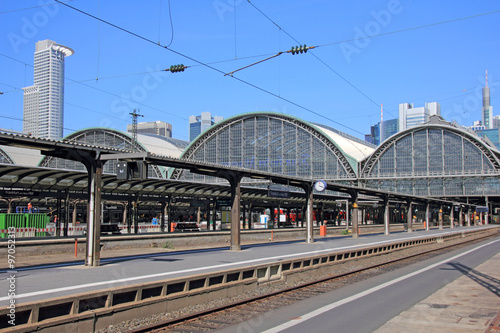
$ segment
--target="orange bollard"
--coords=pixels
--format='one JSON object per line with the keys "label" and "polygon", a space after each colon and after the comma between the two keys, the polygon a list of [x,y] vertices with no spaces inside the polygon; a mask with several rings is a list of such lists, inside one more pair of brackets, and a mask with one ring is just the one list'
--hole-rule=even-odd
{"label": "orange bollard", "polygon": [[75,254],[74,252],[75,259],[77,256],[77,247],[78,241],[76,237],[75,239]]}
{"label": "orange bollard", "polygon": [[322,225],[321,227],[320,225],[320,236],[326,236],[327,234],[327,229],[326,225]]}
{"label": "orange bollard", "polygon": [[426,221],[424,221],[423,224],[424,229],[426,229]]}

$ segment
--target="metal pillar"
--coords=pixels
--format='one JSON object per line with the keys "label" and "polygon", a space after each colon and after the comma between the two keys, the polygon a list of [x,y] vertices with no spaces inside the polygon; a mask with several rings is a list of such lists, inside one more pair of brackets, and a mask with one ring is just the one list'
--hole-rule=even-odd
{"label": "metal pillar", "polygon": [[207,219],[207,231],[211,230],[210,229],[211,219],[211,201],[209,198],[207,205],[205,207]]}
{"label": "metal pillar", "polygon": [[304,226],[304,221],[306,218],[307,205],[303,205],[301,208],[301,217],[300,222],[302,229]]}
{"label": "metal pillar", "polygon": [[[274,207],[271,206],[270,209],[270,221],[274,229],[275,225],[274,227],[275,214],[274,211]],[[269,227],[269,223],[268,221],[268,225]]]}
{"label": "metal pillar", "polygon": [[213,219],[212,230],[215,231],[217,226],[216,227],[217,217],[217,197],[216,197],[213,203]]}
{"label": "metal pillar", "polygon": [[352,207],[353,211],[352,212],[352,238],[356,239],[359,238],[358,223],[358,210],[359,210],[357,202],[357,198],[355,197],[353,200]]}
{"label": "metal pillar", "polygon": [[57,198],[57,205],[56,210],[57,214],[56,215],[57,219],[55,219],[55,236],[60,236],[61,234],[61,221],[62,217],[61,202],[61,198]]}
{"label": "metal pillar", "polygon": [[412,208],[412,204],[413,203],[409,202],[407,208],[407,232],[409,233],[413,232],[412,225],[413,221]]}
{"label": "metal pillar", "polygon": [[130,234],[131,234],[132,230],[132,202],[133,201],[129,200],[126,206],[126,215],[127,233]]}
{"label": "metal pillar", "polygon": [[[65,212],[63,235],[66,237],[68,236],[68,231],[70,219],[70,204],[69,191],[66,191],[66,196],[64,204],[65,204],[64,212]],[[74,224],[73,227],[75,227]]]}
{"label": "metal pillar", "polygon": [[384,223],[384,231],[385,235],[389,235],[390,234],[389,215],[389,200],[386,198],[383,203],[384,205],[384,217],[383,215]]}
{"label": "metal pillar", "polygon": [[430,203],[428,202],[426,206],[426,211],[425,215],[426,223],[425,230],[428,231],[430,230],[430,218],[431,220],[430,211]]}
{"label": "metal pillar", "polygon": [[443,213],[442,206],[440,206],[438,217],[439,225],[439,230],[442,230],[443,228]]}
{"label": "metal pillar", "polygon": [[134,228],[134,232],[136,235],[139,231],[138,210],[138,202],[137,200],[132,202],[132,216]]}
{"label": "metal pillar", "polygon": [[89,173],[89,200],[88,211],[87,234],[86,263],[89,266],[100,266],[100,231],[101,209],[101,186],[103,163],[97,161],[88,169]]}
{"label": "metal pillar", "polygon": [[454,207],[452,204],[450,214],[450,228],[454,228]]}
{"label": "metal pillar", "polygon": [[303,186],[306,196],[306,243],[314,243],[313,224],[313,193],[312,186],[310,185],[308,186]]}
{"label": "metal pillar", "polygon": [[485,214],[485,225],[488,225],[489,223],[489,213],[490,209],[489,208],[489,203],[487,195],[485,198],[485,206],[486,206],[488,210]]}
{"label": "metal pillar", "polygon": [[279,201],[277,209],[277,227],[279,230],[280,226],[281,210],[281,204]]}
{"label": "metal pillar", "polygon": [[73,203],[72,218],[72,224],[74,228],[76,225],[77,209],[77,202],[79,202],[75,200]]}
{"label": "metal pillar", "polygon": [[236,173],[230,172],[232,171],[227,171],[221,176],[230,182],[231,190],[231,236],[230,251],[241,251],[240,226],[240,217],[241,209],[240,205],[241,197],[241,183],[242,176]]}
{"label": "metal pillar", "polygon": [[173,212],[172,200],[171,196],[169,196],[167,210],[167,231],[168,233],[172,232],[172,226]]}
{"label": "metal pillar", "polygon": [[164,201],[162,201],[161,204],[160,222],[160,231],[163,233],[165,230],[165,225],[166,207],[166,202]]}
{"label": "metal pillar", "polygon": [[462,227],[463,227],[463,210],[462,206],[460,206],[459,213],[459,226]]}
{"label": "metal pillar", "polygon": [[350,218],[349,209],[349,200],[346,200],[345,214],[346,222],[346,230],[350,229],[349,228],[349,222]]}
{"label": "metal pillar", "polygon": [[248,229],[252,229],[252,211],[253,207],[252,203],[250,203],[247,208],[248,219],[247,217],[247,219]]}
{"label": "metal pillar", "polygon": [[238,180],[235,184],[231,184],[231,228],[231,251],[241,251],[240,228],[240,208],[241,188],[240,183]]}
{"label": "metal pillar", "polygon": [[322,203],[320,209],[319,214],[318,214],[320,217],[320,223],[317,224],[320,225],[325,225],[324,212],[324,203]]}

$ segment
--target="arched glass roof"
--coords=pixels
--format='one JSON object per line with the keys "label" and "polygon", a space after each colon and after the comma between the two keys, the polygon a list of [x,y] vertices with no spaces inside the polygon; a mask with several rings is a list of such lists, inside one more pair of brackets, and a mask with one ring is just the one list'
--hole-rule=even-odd
{"label": "arched glass roof", "polygon": [[[64,140],[105,147],[109,147],[126,150],[137,150],[143,152],[151,152],[157,154],[166,156],[179,157],[187,143],[183,145],[181,140],[170,139],[155,135],[143,134],[137,134],[137,146],[134,148],[131,134],[112,129],[104,128],[90,128],[75,132],[62,139]],[[39,164],[39,166],[63,169],[78,170],[85,170],[83,164],[79,162],[46,156]],[[165,178],[165,168],[157,166],[149,166],[148,176],[155,178]],[[104,167],[104,173],[116,173],[116,167],[115,163],[107,162]]]}
{"label": "arched glass roof", "polygon": [[[200,135],[190,144],[181,157],[194,160],[287,175],[316,179],[335,180],[355,180],[358,162],[373,151],[372,147],[357,140],[344,136],[325,127],[321,127],[287,115],[268,112],[255,112],[232,117],[216,124]],[[205,176],[192,174],[187,171],[175,170],[171,176],[176,179],[183,179],[205,181]]]}
{"label": "arched glass roof", "polygon": [[485,143],[478,137],[459,127],[445,121],[441,117],[435,116],[428,123],[395,134],[380,145],[371,156],[361,163],[360,182],[369,187],[409,194],[436,196],[461,196],[499,194],[500,184],[498,177],[500,173],[500,152]]}

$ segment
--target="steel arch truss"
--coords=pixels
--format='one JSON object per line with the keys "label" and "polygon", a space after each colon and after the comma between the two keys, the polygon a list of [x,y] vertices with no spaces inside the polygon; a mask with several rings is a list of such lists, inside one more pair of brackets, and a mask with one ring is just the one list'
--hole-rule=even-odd
{"label": "steel arch truss", "polygon": [[15,164],[15,162],[13,160],[4,150],[0,148],[0,163],[9,164]]}
{"label": "steel arch truss", "polygon": [[[417,127],[403,132],[390,138],[381,144],[374,153],[361,163],[360,179],[372,178],[373,169],[375,165],[380,162],[380,158],[389,150],[395,148],[397,143],[410,136],[412,137],[412,143],[414,142],[413,135],[422,131],[424,131],[429,139],[429,131],[432,130],[441,132],[444,138],[444,133],[450,132],[460,137],[463,142],[467,142],[471,144],[480,151],[485,158],[490,162],[496,175],[500,174],[500,163],[499,154],[494,152],[491,148],[477,138],[464,131],[454,127],[439,125],[428,125],[424,127]],[[415,147],[412,144],[412,158],[415,159],[414,150]],[[465,174],[457,173],[463,176],[470,175],[470,173]],[[447,173],[447,170],[443,170],[443,175]],[[398,176],[399,175],[395,174],[391,177]],[[445,150],[443,149],[442,153],[445,154]],[[411,177],[416,176],[413,173]],[[428,147],[430,144],[428,141]]]}
{"label": "steel arch truss", "polygon": [[[192,160],[207,161],[205,156],[197,156],[205,154],[203,148],[215,143],[217,152],[223,149],[221,136],[227,136],[226,142],[232,145],[237,141],[240,147],[236,149],[239,154],[230,148],[225,148],[228,154],[219,154],[215,163],[295,176],[299,174],[299,169],[302,167],[308,170],[307,176],[302,169],[301,175],[314,178],[318,176],[314,174],[316,164],[325,170],[320,177],[331,180],[356,180],[356,172],[343,152],[334,142],[318,129],[296,118],[274,113],[252,113],[231,118],[213,126],[205,132],[186,149],[181,158]],[[336,175],[328,172],[328,159],[334,156]],[[172,173],[171,179],[181,179],[184,173],[183,169],[175,169]],[[320,154],[315,154],[314,144],[319,142],[326,150]],[[299,137],[306,134],[309,142],[303,142]],[[253,152],[245,151],[250,145]],[[244,136],[247,131],[254,136]],[[272,123],[276,120],[280,123]],[[254,128],[249,128],[253,124]]]}
{"label": "steel arch truss", "polygon": [[500,187],[500,152],[491,148],[478,138],[468,132],[443,121],[437,123],[429,123],[407,130],[395,135],[382,143],[374,153],[361,163],[359,181],[366,187],[389,190],[409,194],[442,197],[461,196],[479,196],[497,194]]}
{"label": "steel arch truss", "polygon": [[[131,137],[119,131],[105,128],[92,128],[75,132],[64,138],[63,141],[76,142],[82,144],[95,145],[124,150],[132,150],[137,149],[141,152],[146,152],[147,150],[144,146],[138,143],[135,147]],[[45,156],[39,164],[40,167],[52,167],[61,169],[80,170],[86,170],[82,163],[51,156]],[[159,167],[155,165],[151,165],[152,171],[151,177],[158,178],[164,178]],[[112,163],[107,163],[103,172],[116,174],[116,166]]]}

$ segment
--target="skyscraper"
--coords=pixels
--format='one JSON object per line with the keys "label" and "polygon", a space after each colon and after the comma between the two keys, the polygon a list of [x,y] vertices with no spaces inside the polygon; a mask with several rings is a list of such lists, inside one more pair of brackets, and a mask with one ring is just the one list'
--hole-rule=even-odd
{"label": "skyscraper", "polygon": [[398,130],[401,131],[418,125],[427,122],[432,115],[440,115],[440,104],[436,102],[426,103],[424,107],[417,108],[413,108],[413,105],[407,103],[399,104],[399,121]]}
{"label": "skyscraper", "polygon": [[210,112],[202,112],[200,116],[189,116],[189,140],[192,141],[200,134],[219,121],[223,120],[223,117],[217,116],[212,117]]}
{"label": "skyscraper", "polygon": [[23,88],[24,92],[23,119],[23,132],[31,134],[35,136],[58,140],[63,137],[64,96],[64,63],[65,57],[72,55],[74,51],[68,47],[54,43],[54,41],[48,40],[36,42],[34,57],[34,85],[32,86]]}
{"label": "skyscraper", "polygon": [[484,125],[485,129],[492,129],[493,127],[493,112],[492,107],[490,104],[490,90],[488,86],[488,73],[486,69],[486,84],[482,91],[483,100],[482,113],[482,124]]}
{"label": "skyscraper", "polygon": [[379,145],[388,138],[398,132],[398,119],[389,119],[391,120],[386,120],[378,123],[378,124],[371,126],[371,131],[370,136],[372,139],[371,144]]}

